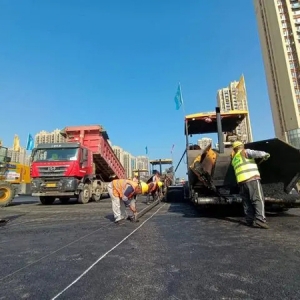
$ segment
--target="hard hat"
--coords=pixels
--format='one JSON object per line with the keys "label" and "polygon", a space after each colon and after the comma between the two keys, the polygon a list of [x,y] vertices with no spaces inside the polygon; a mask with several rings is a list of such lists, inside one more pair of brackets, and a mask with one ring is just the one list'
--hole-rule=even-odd
{"label": "hard hat", "polygon": [[134,175],[135,176],[137,177],[138,176],[138,172],[135,172]]}
{"label": "hard hat", "polygon": [[156,184],[158,184],[158,187],[162,187],[163,185],[164,184],[160,181]]}
{"label": "hard hat", "polygon": [[141,187],[142,191],[142,194],[146,194],[148,191],[148,185],[144,182],[140,182]]}
{"label": "hard hat", "polygon": [[232,145],[233,149],[243,145],[244,144],[240,141],[235,141]]}

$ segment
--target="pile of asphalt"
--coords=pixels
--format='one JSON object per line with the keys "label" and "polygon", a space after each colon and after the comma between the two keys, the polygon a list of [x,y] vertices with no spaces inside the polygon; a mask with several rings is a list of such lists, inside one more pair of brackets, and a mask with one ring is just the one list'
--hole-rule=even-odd
{"label": "pile of asphalt", "polygon": [[281,181],[280,183],[270,184],[262,184],[263,189],[264,193],[264,196],[268,198],[279,199],[284,199],[284,200],[289,202],[293,202],[300,199],[300,194],[297,193],[293,194],[287,194],[284,190],[284,185]]}

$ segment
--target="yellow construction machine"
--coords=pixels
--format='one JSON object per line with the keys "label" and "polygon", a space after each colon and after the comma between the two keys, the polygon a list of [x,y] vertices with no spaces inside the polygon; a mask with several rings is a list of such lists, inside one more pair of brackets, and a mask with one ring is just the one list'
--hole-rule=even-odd
{"label": "yellow construction machine", "polygon": [[0,146],[0,207],[4,207],[9,205],[13,200],[15,196],[15,189],[13,185],[9,182],[6,181],[7,165],[11,160],[11,159],[8,155],[8,150],[6,147]]}
{"label": "yellow construction machine", "polygon": [[[233,168],[231,164],[232,152],[231,142],[224,141],[224,133],[230,132],[234,132],[237,127],[247,116],[248,111],[232,111],[220,113],[220,109],[216,106],[216,111],[208,113],[200,113],[189,115],[185,117],[185,123],[186,149],[182,157],[186,156],[187,160],[188,174],[188,182],[184,194],[186,199],[190,199],[195,204],[199,206],[203,205],[208,206],[219,204],[242,203]],[[274,211],[284,211],[290,208],[300,206],[300,197],[298,193],[291,194],[300,178],[300,151],[292,146],[277,138],[259,141],[245,144],[245,148],[263,151],[270,153],[270,159],[266,161],[257,161],[262,180],[261,181],[265,197],[265,205],[267,210]],[[218,133],[218,147],[214,148],[211,144],[202,149],[197,145],[190,144],[189,137],[200,134],[210,134],[213,133]],[[169,198],[173,198],[171,194]]]}

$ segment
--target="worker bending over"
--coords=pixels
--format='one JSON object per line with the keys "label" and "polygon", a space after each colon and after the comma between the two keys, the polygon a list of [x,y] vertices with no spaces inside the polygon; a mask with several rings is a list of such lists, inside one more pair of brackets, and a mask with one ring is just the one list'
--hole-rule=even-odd
{"label": "worker bending over", "polygon": [[116,179],[108,184],[108,192],[111,198],[112,202],[112,208],[115,220],[115,223],[119,224],[123,220],[127,218],[126,208],[129,208],[129,213],[130,211],[129,218],[130,220],[134,220],[137,213],[135,200],[134,199],[134,195],[145,193],[149,190],[147,184],[143,183],[140,185],[133,181],[125,179]]}
{"label": "worker bending over", "polygon": [[270,154],[263,151],[257,151],[248,149],[244,149],[244,145],[241,141],[237,141],[233,143],[232,165],[234,169],[237,182],[239,184],[241,197],[242,197],[246,221],[247,225],[251,226],[256,225],[262,228],[267,229],[269,228],[266,222],[264,203],[264,196],[260,180],[261,180],[259,171],[255,159],[260,158],[267,160],[270,156]]}
{"label": "worker bending over", "polygon": [[[132,181],[136,183],[139,183],[138,173],[134,173],[134,177],[133,177]],[[137,196],[138,195],[134,195],[134,199],[136,200]]]}
{"label": "worker bending over", "polygon": [[161,196],[161,188],[163,184],[159,181],[160,182],[150,182],[148,185],[148,189],[147,202],[145,203],[150,204],[150,196],[152,196],[152,200],[154,201],[158,199],[157,198]]}
{"label": "worker bending over", "polygon": [[157,170],[154,176],[153,175],[152,181],[157,183],[160,182],[160,174]]}

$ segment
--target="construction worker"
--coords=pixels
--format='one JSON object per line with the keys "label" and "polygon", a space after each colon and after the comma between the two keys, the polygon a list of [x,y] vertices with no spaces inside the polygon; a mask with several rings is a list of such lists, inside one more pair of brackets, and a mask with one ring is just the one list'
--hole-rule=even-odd
{"label": "construction worker", "polygon": [[152,178],[152,181],[157,183],[160,182],[160,172],[159,174],[158,170]]}
{"label": "construction worker", "polygon": [[138,175],[137,171],[136,173],[134,173],[133,181],[137,183],[139,182]]}
{"label": "construction worker", "polygon": [[147,200],[147,204],[150,204],[150,196],[152,196],[153,201],[156,200],[157,196],[159,197],[160,195],[160,188],[162,187],[163,183],[159,181],[160,182],[150,182],[148,185],[148,191]]}
{"label": "construction worker", "polygon": [[[134,172],[134,176],[132,180],[132,181],[136,183],[139,183],[138,175],[137,171],[135,174]],[[137,199],[137,195],[134,195],[134,199],[136,200]]]}
{"label": "construction worker", "polygon": [[237,182],[240,188],[240,193],[243,200],[244,211],[247,225],[250,226],[256,225],[262,228],[267,229],[269,228],[266,222],[265,212],[264,205],[264,196],[262,188],[260,181],[261,180],[259,171],[255,159],[260,158],[267,160],[270,156],[270,154],[263,151],[257,151],[248,149],[244,149],[244,144],[239,141],[235,141],[232,145],[233,149],[232,160],[232,165],[234,169]]}
{"label": "construction worker", "polygon": [[130,180],[124,179],[116,179],[108,184],[108,192],[111,198],[112,202],[112,208],[114,215],[116,225],[127,218],[126,207],[128,207],[130,211],[130,215],[128,218],[132,221],[134,220],[137,213],[135,202],[134,198],[133,200],[134,195],[148,193],[148,188],[147,184],[143,183],[140,185]]}

